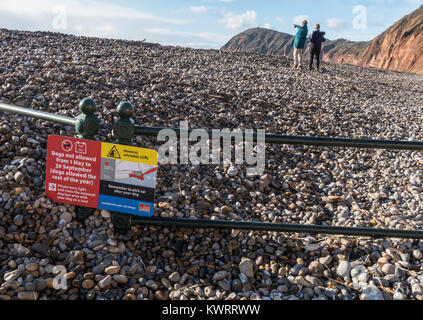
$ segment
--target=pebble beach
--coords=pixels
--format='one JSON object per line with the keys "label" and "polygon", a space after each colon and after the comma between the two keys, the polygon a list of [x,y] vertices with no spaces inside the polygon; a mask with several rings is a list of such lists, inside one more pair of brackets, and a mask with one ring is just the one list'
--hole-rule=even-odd
{"label": "pebble beach", "polygon": [[[184,229],[134,226],[124,235],[114,234],[110,211],[98,210],[83,223],[76,221],[75,207],[54,203],[47,198],[44,192],[47,139],[50,134],[75,136],[75,128],[0,112],[0,300],[423,300],[423,241],[409,240],[206,229]],[[135,106],[134,123],[143,126],[177,128],[181,121],[189,121],[190,128],[219,129],[263,129],[268,133],[302,136],[317,136],[422,141],[423,76],[369,68],[323,63],[321,72],[304,70],[300,72],[292,70],[292,58],[164,46],[142,42],[79,37],[54,33],[0,30],[0,102],[71,117],[79,115],[78,103],[88,96],[96,101],[100,127],[99,141],[112,142],[111,130],[119,103],[128,100]],[[423,231],[423,157],[422,152],[309,147],[268,144],[266,148],[266,169],[262,176],[248,176],[245,165],[165,165],[159,167],[155,215],[164,218],[183,218],[416,230]],[[157,150],[160,146],[155,138],[135,136],[133,145]],[[65,268],[66,289],[54,290],[57,265]]]}

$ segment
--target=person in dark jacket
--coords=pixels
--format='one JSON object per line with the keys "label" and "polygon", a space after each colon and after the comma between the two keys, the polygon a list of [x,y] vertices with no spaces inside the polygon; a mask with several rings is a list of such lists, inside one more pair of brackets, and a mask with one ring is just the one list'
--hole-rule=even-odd
{"label": "person in dark jacket", "polygon": [[315,27],[315,31],[314,31],[310,40],[311,46],[310,71],[311,69],[312,71],[314,57],[316,57],[317,65],[317,70],[319,70],[320,66],[320,55],[321,51],[322,43],[326,41],[325,37],[324,39],[325,32],[321,32],[320,29],[320,25],[316,23]]}

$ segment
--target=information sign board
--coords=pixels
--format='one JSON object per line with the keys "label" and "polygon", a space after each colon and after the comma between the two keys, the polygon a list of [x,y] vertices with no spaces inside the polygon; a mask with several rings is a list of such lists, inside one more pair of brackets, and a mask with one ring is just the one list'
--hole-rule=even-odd
{"label": "information sign board", "polygon": [[149,217],[153,216],[154,210],[154,202],[158,164],[158,153],[154,150],[122,145],[85,140],[55,135],[51,135],[48,139],[46,178],[46,193],[49,198],[56,202],[91,208],[95,208]]}

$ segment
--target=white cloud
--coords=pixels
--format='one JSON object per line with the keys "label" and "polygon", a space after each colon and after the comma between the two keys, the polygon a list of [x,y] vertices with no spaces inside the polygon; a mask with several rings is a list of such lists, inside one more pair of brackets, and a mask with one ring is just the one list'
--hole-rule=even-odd
{"label": "white cloud", "polygon": [[[398,2],[404,2],[410,4],[415,4],[420,5],[418,4],[423,4],[423,0],[401,0]],[[372,0],[373,2],[382,3],[393,3],[398,1],[396,0]]]}
{"label": "white cloud", "polygon": [[212,38],[219,37],[219,35],[215,33],[209,32],[193,32],[181,31],[163,28],[146,28],[145,31],[156,34],[165,35],[169,35],[180,36],[190,38],[188,37],[193,37],[201,39],[208,39]]}
{"label": "white cloud", "polygon": [[257,12],[253,10],[249,10],[242,14],[236,14],[232,12],[227,13],[223,12],[223,17],[219,22],[224,24],[227,28],[235,30],[243,27],[246,25],[254,26],[257,25]]}
{"label": "white cloud", "polygon": [[84,30],[85,29],[84,26],[80,25],[76,25],[73,27],[73,31],[74,30],[78,33],[82,33]]}
{"label": "white cloud", "polygon": [[371,20],[373,21],[368,22],[368,26],[379,28],[385,28],[389,26],[385,23],[380,21],[375,21]]}
{"label": "white cloud", "polygon": [[[228,41],[234,35],[227,35],[219,34],[211,32],[190,32],[170,29],[164,28],[147,28],[143,30],[148,34],[159,37],[161,39],[163,39],[162,43],[166,43],[175,45],[188,46],[198,48],[219,48]],[[166,39],[172,39],[172,42],[165,40]]]}
{"label": "white cloud", "polygon": [[271,29],[272,27],[273,26],[269,23],[266,23],[261,27],[267,29]]}
{"label": "white cloud", "polygon": [[284,18],[280,17],[276,17],[275,20],[280,23],[283,24],[285,24],[286,20]]}
{"label": "white cloud", "polygon": [[[2,21],[2,27],[10,29],[36,31],[57,31],[61,32],[87,36],[114,38],[133,40],[139,40],[146,37],[138,31],[145,27],[167,27],[177,25],[187,24],[191,22],[190,20],[153,15],[144,11],[105,1],[93,0],[12,0],[0,0],[0,21]],[[153,42],[157,39],[148,39]]]}
{"label": "white cloud", "polygon": [[116,26],[111,24],[103,24],[105,25],[100,25],[100,26],[96,28],[98,33],[102,35],[104,37],[114,37],[118,35],[118,30]]}
{"label": "white cloud", "polygon": [[305,15],[299,15],[295,17],[292,19],[292,23],[299,25],[301,25],[304,20],[307,20],[310,24],[310,18],[309,16],[304,14]]}
{"label": "white cloud", "polygon": [[208,10],[208,8],[204,6],[191,6],[190,8],[190,12],[197,13],[206,13]]}
{"label": "white cloud", "polygon": [[380,4],[385,3],[389,3],[389,4],[397,2],[403,2],[407,4],[414,5],[419,5],[423,4],[423,0],[389,0],[372,0],[372,2],[375,2]]}
{"label": "white cloud", "polygon": [[330,18],[326,20],[326,24],[328,28],[335,31],[339,31],[347,28],[347,22],[341,19],[335,18]]}
{"label": "white cloud", "polygon": [[204,42],[190,42],[186,44],[189,45],[187,46],[191,48],[200,49],[205,48],[210,46],[210,43]]}
{"label": "white cloud", "polygon": [[0,13],[6,13],[30,20],[33,19],[45,18],[49,16],[53,18],[55,9],[59,6],[65,8],[68,17],[106,19],[125,19],[150,21],[173,24],[179,24],[188,23],[188,20],[176,19],[172,19],[151,15],[141,11],[110,3],[104,1],[90,0],[83,1],[79,0],[56,1],[54,0],[33,0],[29,1],[25,0],[0,0]]}

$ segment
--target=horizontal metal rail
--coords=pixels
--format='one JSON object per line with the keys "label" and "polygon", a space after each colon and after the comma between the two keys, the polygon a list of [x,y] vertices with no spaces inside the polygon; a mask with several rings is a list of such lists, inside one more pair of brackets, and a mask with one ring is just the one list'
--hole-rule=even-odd
{"label": "horizontal metal rail", "polygon": [[380,238],[384,238],[419,239],[423,239],[423,231],[396,230],[367,228],[355,228],[331,226],[313,225],[284,224],[272,223],[244,222],[217,220],[178,219],[162,218],[158,218],[132,217],[132,225],[138,225],[168,227],[195,228],[228,229],[243,230],[296,233],[337,235],[358,236]]}
{"label": "horizontal metal rail", "polygon": [[[325,147],[339,147],[356,148],[375,149],[398,150],[403,150],[418,151],[423,150],[423,142],[405,141],[378,140],[368,139],[333,138],[329,137],[296,136],[269,134],[265,134],[265,143],[270,144],[303,145]],[[175,128],[145,127],[135,126],[135,134],[140,135],[153,137],[158,135],[159,132],[165,129],[176,131],[177,136],[181,136],[181,128]],[[236,137],[245,138],[245,133],[221,133],[222,136],[229,135],[235,138]],[[214,131],[207,131],[208,135],[212,137]],[[188,135],[189,134],[196,129],[188,129]],[[257,135],[256,132],[253,136],[255,141],[257,139]]]}
{"label": "horizontal metal rail", "polygon": [[64,116],[57,115],[41,111],[25,108],[15,106],[3,103],[0,102],[0,111],[31,117],[40,119],[65,125],[75,126],[76,119]]}

